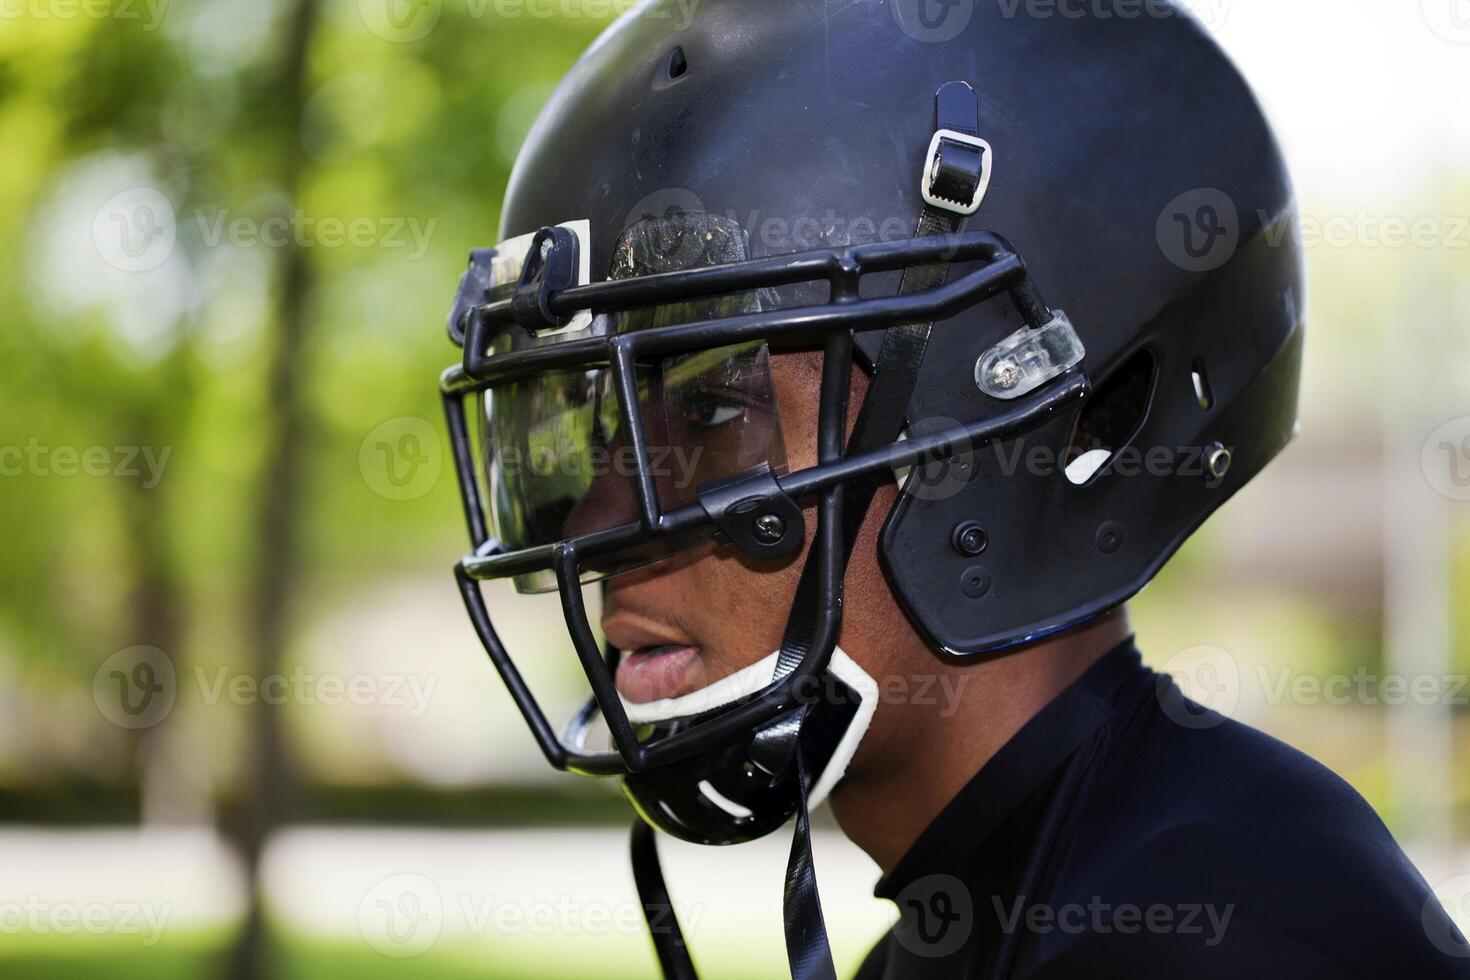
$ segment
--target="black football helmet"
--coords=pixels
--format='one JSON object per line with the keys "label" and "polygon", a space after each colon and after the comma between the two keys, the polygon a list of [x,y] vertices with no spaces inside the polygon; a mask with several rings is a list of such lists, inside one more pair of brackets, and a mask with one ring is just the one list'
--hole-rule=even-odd
{"label": "black football helmet", "polygon": [[[472,547],[455,570],[474,627],[552,766],[618,778],[646,824],[699,843],[738,843],[799,818],[787,917],[794,975],[823,976],[825,947],[804,842],[807,806],[832,787],[859,740],[876,698],[866,677],[837,649],[843,565],[878,484],[899,478],[902,491],[882,527],[878,560],[911,625],[937,650],[964,656],[1002,651],[1084,623],[1133,596],[1201,523],[1284,447],[1295,431],[1304,299],[1290,183],[1269,125],[1238,71],[1186,12],[1154,3],[1141,18],[1035,16],[1002,5],[704,0],[686,24],[666,3],[647,3],[614,24],[563,79],[525,142],[506,193],[499,247],[472,251],[448,324],[464,356],[440,380]],[[624,704],[613,683],[619,651],[601,649],[584,609],[581,586],[710,539],[760,558],[790,556],[805,547],[804,506],[815,501],[819,520],[779,652],[704,696],[652,707]],[[562,733],[539,707],[496,632],[479,583],[508,576],[523,591],[557,590],[592,697]],[[766,367],[769,347],[795,344],[824,349],[818,466],[787,469]],[[634,848],[646,902],[662,895],[650,837],[640,830]],[[852,364],[871,377],[853,436],[843,443]],[[690,972],[678,934],[657,943],[666,973]],[[681,452],[699,462],[681,482],[658,460]],[[612,738],[600,751],[587,743],[599,715]],[[743,396],[732,408],[711,395],[733,387]]]}

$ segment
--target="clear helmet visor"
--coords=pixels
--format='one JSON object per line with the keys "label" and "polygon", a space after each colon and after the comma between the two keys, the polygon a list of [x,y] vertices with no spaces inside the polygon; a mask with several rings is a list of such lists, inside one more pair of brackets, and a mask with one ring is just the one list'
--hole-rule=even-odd
{"label": "clear helmet visor", "polygon": [[[530,548],[638,521],[636,486],[639,464],[622,424],[612,370],[600,367],[548,372],[492,388],[483,393],[480,430],[491,515],[496,537],[507,550]],[[651,469],[661,509],[667,511],[696,502],[699,486],[769,465],[779,472],[786,462],[766,344],[753,342],[673,356],[639,366],[637,386]],[[708,214],[680,213],[642,220],[622,233],[615,252],[609,277],[619,279],[747,259],[747,238],[735,222]],[[756,311],[761,298],[753,293],[677,303],[593,318],[584,329],[571,328],[542,342],[698,321]],[[592,563],[584,570],[584,583],[659,560],[684,541],[639,549]],[[516,585],[521,592],[553,591],[557,586],[553,572],[517,576]],[[520,269],[515,261],[497,264],[491,289],[518,280]],[[524,249],[502,249],[500,255],[524,254]]]}

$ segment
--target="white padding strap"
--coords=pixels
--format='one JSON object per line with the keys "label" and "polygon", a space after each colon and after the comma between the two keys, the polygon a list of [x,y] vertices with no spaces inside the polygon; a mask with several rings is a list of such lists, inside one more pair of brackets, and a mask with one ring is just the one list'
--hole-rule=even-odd
{"label": "white padding strap", "polygon": [[[658,700],[639,704],[622,699],[624,709],[632,724],[651,724],[691,718],[734,703],[759,692],[772,684],[779,657],[779,651],[756,663],[696,692],[676,698]],[[850,688],[857,700],[857,711],[809,795],[808,806],[813,809],[824,800],[846,771],[870,725],[878,704],[878,684],[842,650],[838,647],[834,651],[827,671]]]}

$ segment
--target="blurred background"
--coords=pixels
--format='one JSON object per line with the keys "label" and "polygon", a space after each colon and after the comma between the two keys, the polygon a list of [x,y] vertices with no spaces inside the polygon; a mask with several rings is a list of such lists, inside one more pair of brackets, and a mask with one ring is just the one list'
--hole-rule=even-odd
{"label": "blurred background", "polygon": [[[494,244],[501,191],[520,142],[557,79],[626,3],[607,0],[0,0],[0,777],[0,977],[636,977],[654,972],[624,853],[628,814],[613,786],[554,776],[541,760],[468,627],[449,570],[466,542],[433,383],[452,356],[441,322],[469,246]],[[1269,472],[1215,518],[1135,604],[1143,650],[1196,696],[1319,757],[1373,802],[1463,924],[1470,902],[1470,388],[1470,4],[1457,0],[1198,0],[1190,5],[1240,63],[1278,126],[1299,187],[1312,281],[1303,435]],[[785,839],[725,852],[668,847],[670,877],[701,967],[716,978],[785,975],[778,908]],[[822,816],[817,855],[840,966],[850,972],[891,918],[869,894],[878,872]],[[536,649],[534,679],[560,708],[577,700],[577,676],[554,601],[518,600],[511,649]]]}

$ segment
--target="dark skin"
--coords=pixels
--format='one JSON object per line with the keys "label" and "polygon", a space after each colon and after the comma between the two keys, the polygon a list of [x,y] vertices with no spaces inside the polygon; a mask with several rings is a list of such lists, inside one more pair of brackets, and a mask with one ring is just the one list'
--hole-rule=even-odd
{"label": "dark skin", "polygon": [[[1082,626],[1000,657],[955,658],[932,651],[908,622],[887,584],[876,557],[877,534],[898,493],[891,482],[878,490],[848,564],[840,645],[885,691],[868,734],[830,803],[845,834],[873,858],[885,873],[891,870],[935,816],[1025,723],[1131,632],[1125,607]],[[697,649],[696,653],[670,658],[656,689],[620,676],[623,697],[636,702],[689,693],[758,661],[778,648],[801,569],[801,558],[775,564],[754,562],[734,549],[708,545],[665,562],[609,580],[601,626],[610,642],[624,651],[663,646]],[[815,465],[821,353],[789,350],[772,356],[772,375],[789,470]],[[866,390],[866,377],[855,369],[850,400],[849,425]],[[944,701],[892,693],[922,690],[948,692]],[[815,533],[815,508],[807,508],[807,540]]]}

